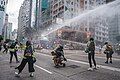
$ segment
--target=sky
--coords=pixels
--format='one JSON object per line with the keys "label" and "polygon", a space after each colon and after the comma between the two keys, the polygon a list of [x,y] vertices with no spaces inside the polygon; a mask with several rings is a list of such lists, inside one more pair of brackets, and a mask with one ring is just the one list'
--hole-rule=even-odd
{"label": "sky", "polygon": [[12,23],[13,23],[13,27],[12,30],[19,28],[18,27],[18,18],[20,6],[21,6],[24,0],[8,0],[7,9],[6,13],[7,12],[9,16],[9,17],[8,21]]}

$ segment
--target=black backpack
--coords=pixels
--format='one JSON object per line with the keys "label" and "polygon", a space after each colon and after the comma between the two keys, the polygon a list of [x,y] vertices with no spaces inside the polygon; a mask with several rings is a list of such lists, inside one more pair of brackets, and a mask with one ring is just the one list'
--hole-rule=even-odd
{"label": "black backpack", "polygon": [[16,45],[15,43],[12,43],[10,46],[11,49],[14,49]]}

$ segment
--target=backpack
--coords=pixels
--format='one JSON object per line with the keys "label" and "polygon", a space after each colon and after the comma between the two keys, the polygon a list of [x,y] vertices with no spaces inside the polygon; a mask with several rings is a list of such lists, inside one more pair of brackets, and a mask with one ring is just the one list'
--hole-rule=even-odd
{"label": "backpack", "polygon": [[107,45],[106,48],[106,50],[111,51],[112,50],[112,46],[111,45]]}
{"label": "backpack", "polygon": [[111,45],[107,45],[106,47],[106,51],[109,51],[110,54],[113,54],[114,53],[113,49]]}
{"label": "backpack", "polygon": [[12,43],[10,46],[11,49],[14,49],[16,45],[15,43]]}
{"label": "backpack", "polygon": [[27,56],[32,56],[33,55],[33,51],[31,46],[28,47],[27,46],[24,52],[24,55]]}

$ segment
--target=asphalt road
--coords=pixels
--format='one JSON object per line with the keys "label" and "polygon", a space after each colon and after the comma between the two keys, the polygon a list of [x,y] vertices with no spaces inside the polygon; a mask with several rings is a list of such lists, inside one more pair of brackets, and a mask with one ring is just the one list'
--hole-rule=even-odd
{"label": "asphalt road", "polygon": [[[85,54],[82,52],[77,53],[73,53],[67,54],[68,51],[65,52],[66,56],[68,60],[66,63],[66,67],[65,68],[61,67],[59,68],[55,68],[52,60],[52,56],[51,56],[49,51],[46,51],[46,53],[42,53],[38,52],[34,53],[36,54],[37,61],[34,66],[35,66],[35,70],[34,77],[29,77],[28,68],[27,64],[23,71],[20,75],[20,77],[15,77],[15,73],[14,75],[15,69],[13,69],[21,63],[15,63],[15,59],[13,59],[13,63],[11,64],[9,64],[9,54],[0,54],[0,80],[120,80],[120,56],[118,57],[119,56],[113,58],[113,64],[106,64],[104,63],[106,59],[105,58],[102,54],[102,56],[98,54],[97,53],[96,58],[98,69],[93,71],[87,71],[87,70],[89,67],[87,56],[87,54]],[[18,53],[20,58],[19,57],[20,62],[21,60],[22,53]]]}

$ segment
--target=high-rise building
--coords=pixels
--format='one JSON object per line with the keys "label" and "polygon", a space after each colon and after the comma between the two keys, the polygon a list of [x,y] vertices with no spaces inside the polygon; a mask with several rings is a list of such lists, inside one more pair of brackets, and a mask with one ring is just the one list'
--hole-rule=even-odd
{"label": "high-rise building", "polygon": [[17,38],[17,29],[14,29],[11,34],[12,34],[11,37],[12,40],[16,40]]}
{"label": "high-rise building", "polygon": [[24,1],[21,7],[20,7],[18,19],[18,32],[17,30],[18,34],[17,37],[18,35],[18,40],[21,40],[19,41],[23,40],[23,38],[27,37],[27,33],[29,32],[28,28],[29,30],[28,26],[29,28],[31,24],[30,21],[31,23],[30,18],[31,18],[30,15],[31,17],[30,12],[30,0],[24,0]]}
{"label": "high-rise building", "polygon": [[[108,22],[109,28],[108,27],[109,31],[109,41],[114,45],[117,43],[119,43],[120,37],[120,9],[119,11],[120,8],[119,3],[117,7],[116,6],[114,13],[113,11],[114,15],[113,14],[110,18],[109,16]],[[113,0],[107,0],[108,2],[111,1],[115,1]],[[119,40],[117,40],[118,37]]]}
{"label": "high-rise building", "polygon": [[[97,15],[96,14],[96,19],[95,17],[92,21],[92,18],[90,21],[90,17],[91,17],[93,16],[89,15],[88,18],[87,18],[85,23],[83,27],[85,28],[84,29],[88,34],[87,33],[88,37],[94,37],[95,40],[97,45],[98,45],[106,41],[108,41],[108,27],[106,23],[106,21],[107,19],[101,16]],[[84,11],[87,11],[95,9],[97,7],[102,6],[100,5],[106,4],[106,0],[84,0],[84,4],[83,2],[84,6]],[[87,27],[84,27],[85,25]]]}
{"label": "high-rise building", "polygon": [[[79,15],[81,13],[85,11],[87,11],[95,9],[95,8],[104,4],[106,4],[106,0],[59,0],[61,1],[57,0],[52,0],[51,3],[51,10],[52,22],[55,22],[56,24],[56,18],[61,18],[63,21],[66,20],[74,18],[74,17]],[[98,21],[98,17],[96,17],[96,20],[92,21],[91,22],[90,18],[85,20],[86,21],[82,22],[82,24],[78,22],[74,22],[68,25],[69,26],[68,29],[69,27],[68,31],[70,32],[77,31],[83,33],[83,31],[87,33],[86,34],[90,36],[95,38],[96,43],[97,43],[101,44],[100,43],[105,41],[108,40],[108,25],[107,27],[105,23],[106,19],[102,18],[102,15]],[[67,28],[63,29],[66,30],[67,30]],[[100,24],[97,23],[102,23]],[[69,30],[70,29],[72,30]]]}
{"label": "high-rise building", "polygon": [[2,30],[4,26],[5,20],[6,11],[6,7],[8,0],[0,0],[0,35],[2,35]]}
{"label": "high-rise building", "polygon": [[70,19],[76,16],[77,16],[77,15],[79,12],[80,8],[80,4],[79,0],[51,0],[51,5],[50,3],[51,9],[51,14],[53,22],[56,18],[60,18],[64,20]]}
{"label": "high-rise building", "polygon": [[42,2],[41,7],[41,13],[42,11],[41,16],[41,20],[43,28],[43,29],[50,25],[52,22],[52,18],[50,14],[51,9],[50,5],[50,1],[48,0],[42,0],[41,4]]}
{"label": "high-rise building", "polygon": [[8,20],[8,16],[9,18],[8,14],[6,14],[5,19],[5,23],[3,29],[4,40],[8,39],[7,38],[7,32]]}
{"label": "high-rise building", "polygon": [[6,31],[7,35],[6,39],[12,39],[12,23],[8,23],[7,26],[7,33]]}

